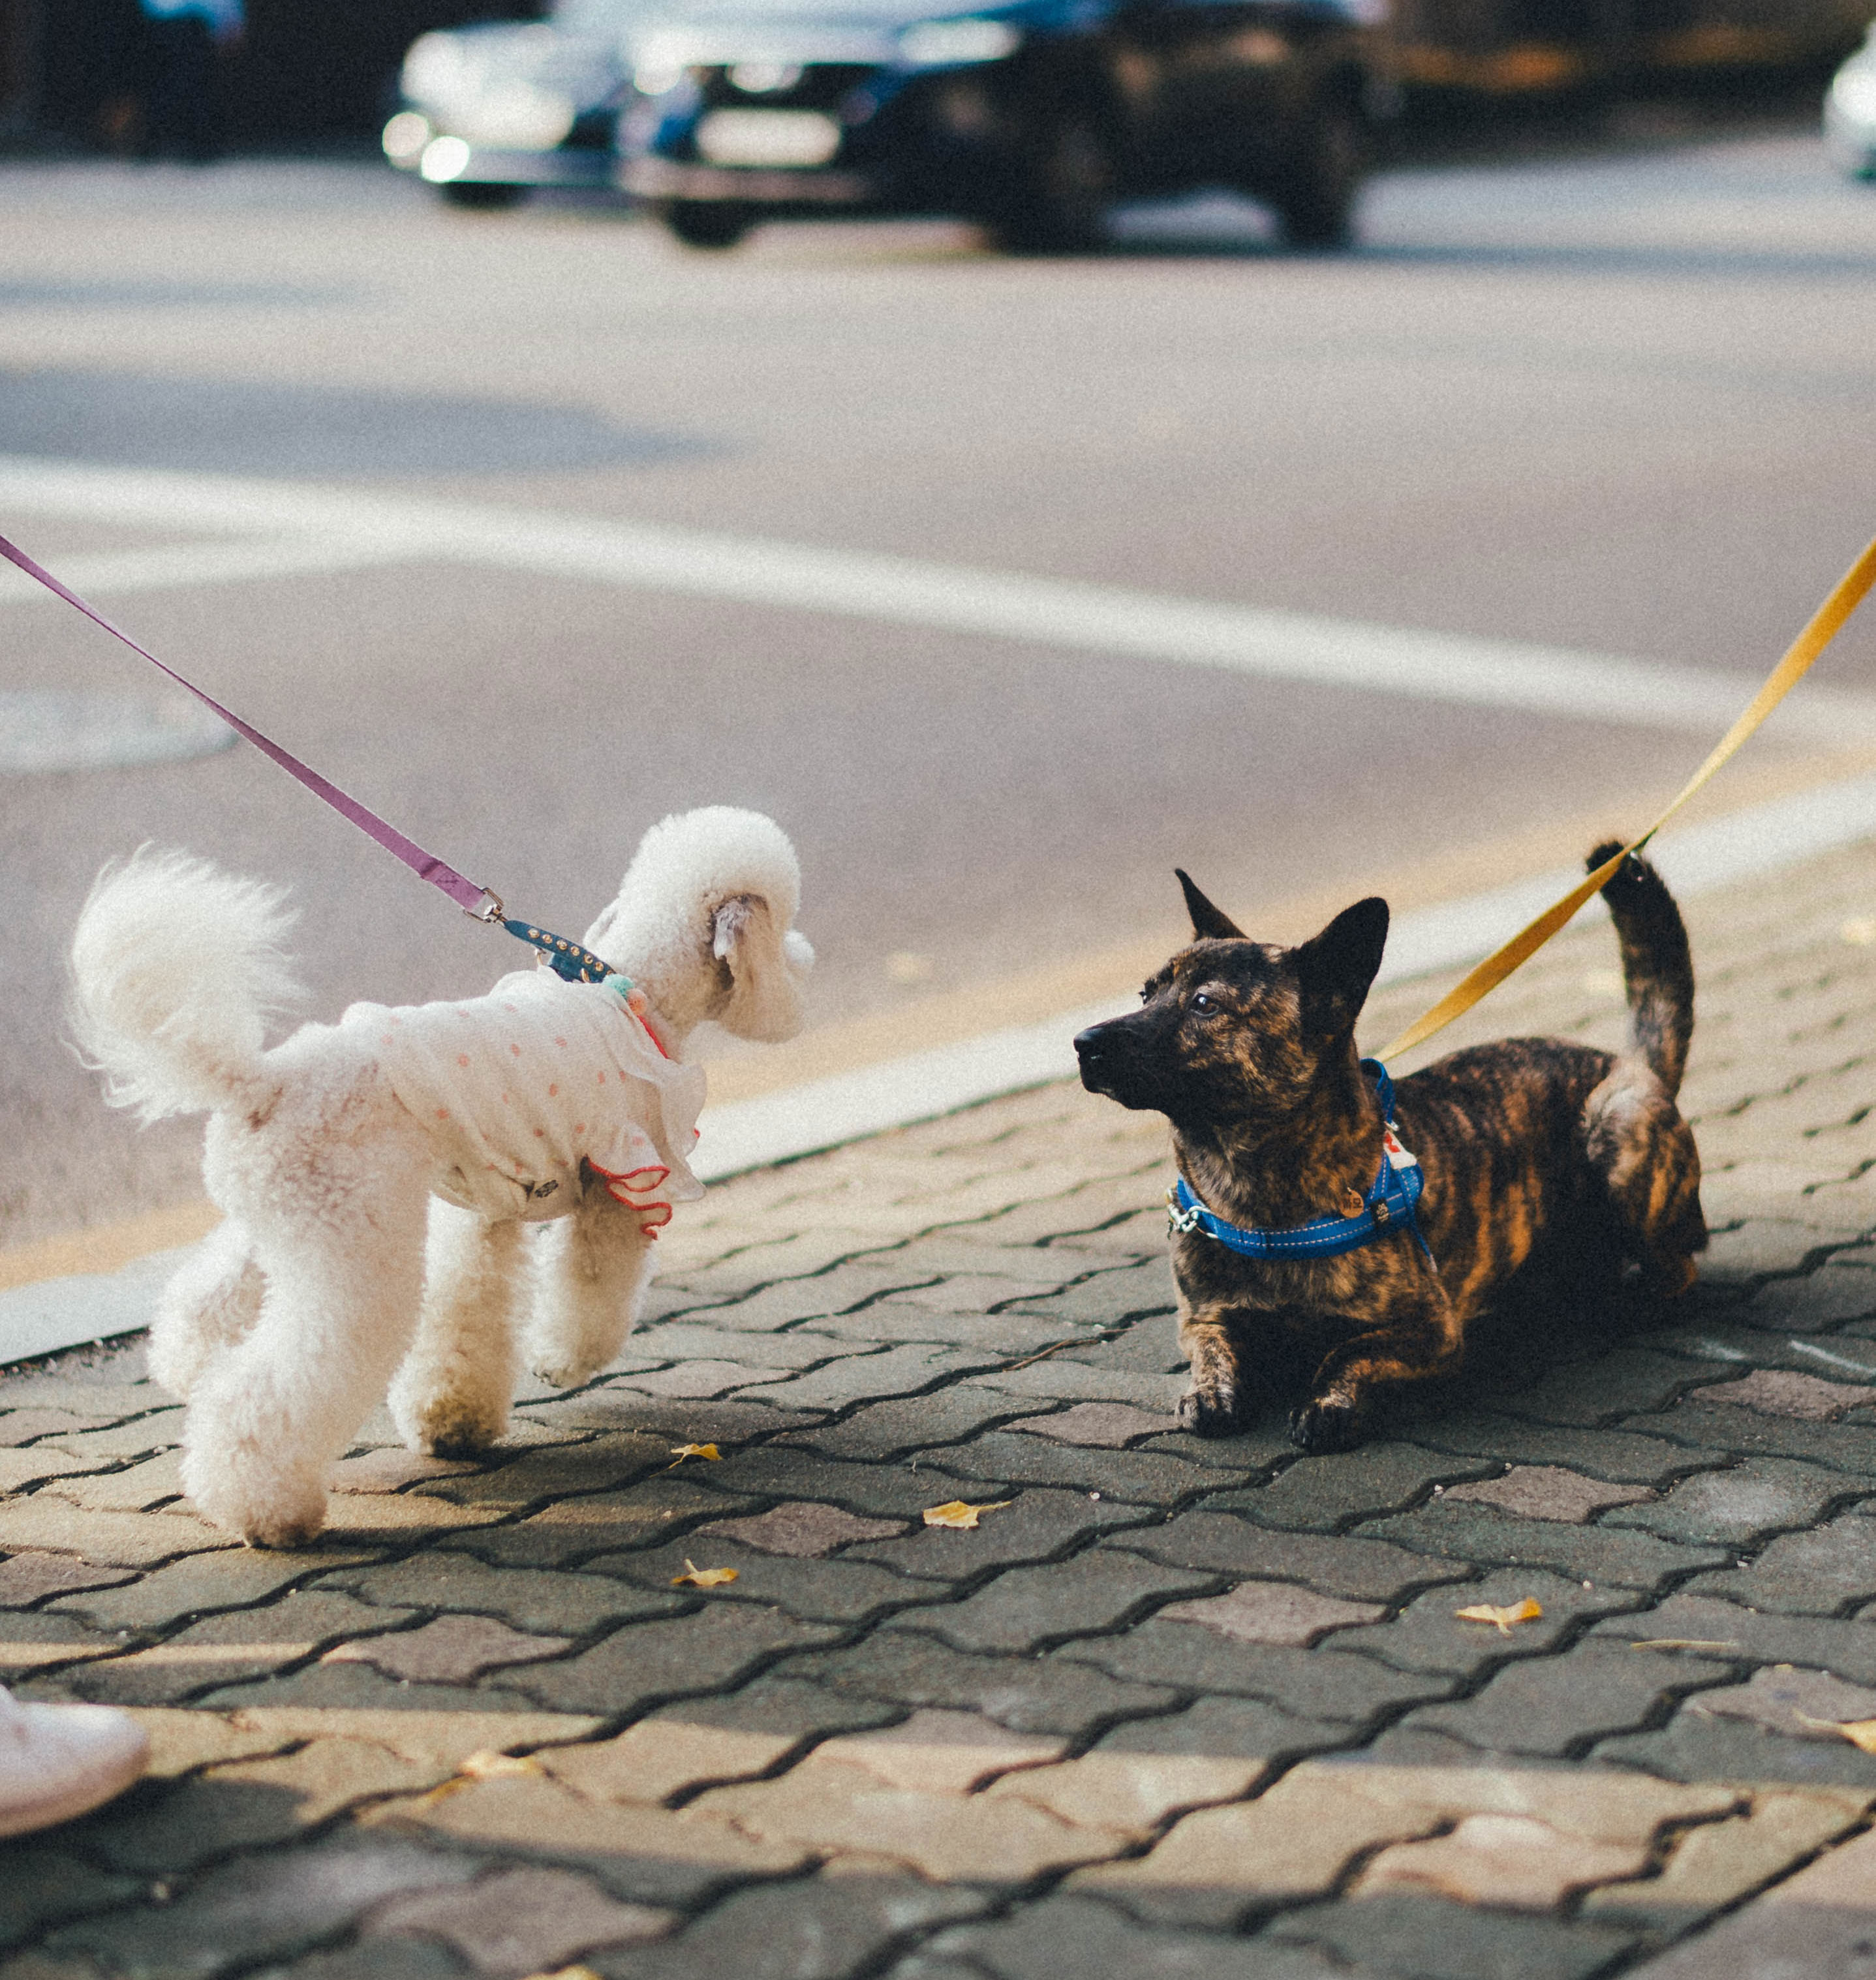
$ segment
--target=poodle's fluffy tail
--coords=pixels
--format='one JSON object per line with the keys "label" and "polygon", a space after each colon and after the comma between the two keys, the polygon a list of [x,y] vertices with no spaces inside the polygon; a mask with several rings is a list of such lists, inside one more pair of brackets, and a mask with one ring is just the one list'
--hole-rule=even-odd
{"label": "poodle's fluffy tail", "polygon": [[280,890],[224,874],[205,861],[147,847],[100,875],[81,912],[73,939],[71,1021],[76,1042],[87,1063],[102,1073],[109,1104],[138,1108],[144,1121],[255,1102],[268,1084],[261,1064],[267,1020],[300,995],[281,942],[294,919]]}
{"label": "poodle's fluffy tail", "polygon": [[[1677,1094],[1683,1076],[1694,1022],[1695,979],[1687,935],[1678,906],[1653,867],[1639,855],[1631,855],[1603,889],[1619,940],[1631,1025],[1631,1049],[1655,1072],[1670,1097]],[[1621,849],[1621,842],[1610,840],[1590,853],[1586,868],[1592,872]]]}

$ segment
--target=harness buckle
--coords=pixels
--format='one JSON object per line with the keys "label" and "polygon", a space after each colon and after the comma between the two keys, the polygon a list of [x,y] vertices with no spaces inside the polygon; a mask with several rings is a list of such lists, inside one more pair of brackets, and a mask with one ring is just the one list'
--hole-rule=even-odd
{"label": "harness buckle", "polygon": [[475,907],[464,909],[463,912],[470,918],[486,925],[500,924],[506,920],[505,908],[500,897],[491,889],[483,889],[482,901]]}

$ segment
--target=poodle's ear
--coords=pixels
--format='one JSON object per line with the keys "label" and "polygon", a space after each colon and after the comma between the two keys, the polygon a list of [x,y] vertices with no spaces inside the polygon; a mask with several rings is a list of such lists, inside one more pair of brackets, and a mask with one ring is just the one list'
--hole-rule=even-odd
{"label": "poodle's ear", "polygon": [[1204,895],[1184,869],[1174,869],[1181,886],[1193,926],[1194,939],[1243,939],[1243,932]]}
{"label": "poodle's ear", "polygon": [[759,895],[732,895],[714,909],[711,918],[712,956],[725,968],[730,988],[725,1005],[714,1015],[724,1028],[739,1035],[765,1041],[778,1041],[792,1036],[800,1030],[804,1016],[802,983],[814,961],[812,947],[798,930],[779,929],[768,901]]}

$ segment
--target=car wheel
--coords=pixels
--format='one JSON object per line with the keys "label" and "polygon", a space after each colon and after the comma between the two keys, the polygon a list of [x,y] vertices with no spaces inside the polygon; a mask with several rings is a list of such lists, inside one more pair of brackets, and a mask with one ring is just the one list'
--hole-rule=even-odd
{"label": "car wheel", "polygon": [[684,244],[694,248],[721,251],[736,247],[752,229],[753,223],[745,208],[729,203],[689,201],[672,202],[662,215],[670,232]]}
{"label": "car wheel", "polygon": [[1356,112],[1346,104],[1331,101],[1318,104],[1300,134],[1294,156],[1273,201],[1286,241],[1298,248],[1331,248],[1348,246],[1353,238],[1353,211],[1366,161],[1366,135]]}
{"label": "car wheel", "polygon": [[1107,241],[1106,218],[1116,193],[1116,174],[1107,147],[1091,124],[1080,118],[1054,120],[1037,135],[1015,166],[1005,199],[989,217],[989,233],[1004,251],[1034,255],[1094,252]]}
{"label": "car wheel", "polygon": [[441,198],[449,204],[465,210],[488,211],[506,210],[520,204],[526,197],[530,188],[524,184],[498,182],[457,181],[443,184],[438,189]]}

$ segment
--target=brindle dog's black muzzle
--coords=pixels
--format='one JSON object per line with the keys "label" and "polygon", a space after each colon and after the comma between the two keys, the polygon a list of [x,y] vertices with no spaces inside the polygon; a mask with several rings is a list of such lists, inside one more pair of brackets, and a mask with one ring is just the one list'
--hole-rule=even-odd
{"label": "brindle dog's black muzzle", "polygon": [[1141,1105],[1135,1095],[1141,1083],[1141,1022],[1138,1015],[1131,1014],[1088,1028],[1076,1035],[1073,1042],[1079,1061],[1081,1082],[1087,1091],[1114,1098],[1125,1106]]}

